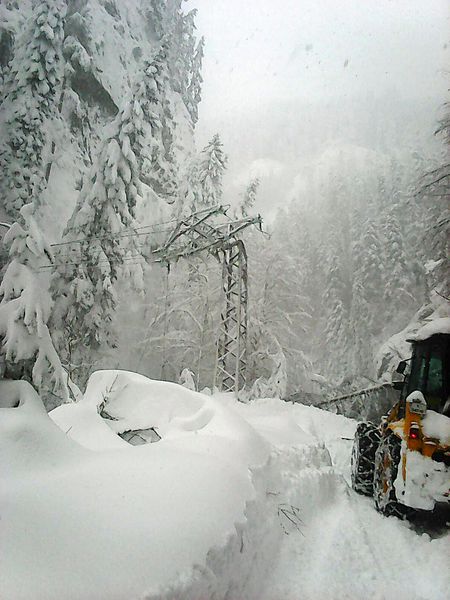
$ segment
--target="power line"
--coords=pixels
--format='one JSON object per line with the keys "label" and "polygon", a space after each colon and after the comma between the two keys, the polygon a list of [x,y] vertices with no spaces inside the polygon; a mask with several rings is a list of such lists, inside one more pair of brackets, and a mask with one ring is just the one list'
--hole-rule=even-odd
{"label": "power line", "polygon": [[[109,257],[101,258],[96,261],[92,261],[92,258],[85,258],[86,254],[80,246],[78,251],[71,251],[67,257],[70,260],[57,260],[50,264],[39,267],[39,271],[64,267],[76,266],[82,264],[87,264],[93,267],[99,265],[105,264],[114,265],[120,265],[126,262],[130,264],[139,264],[144,260],[147,264],[161,262],[160,260],[151,260],[150,256],[146,256],[139,252],[141,248],[147,247],[147,243],[136,244],[133,249],[138,251],[138,253],[125,256],[120,258]],[[154,233],[165,233],[174,230],[171,228],[155,229],[158,227],[172,223],[183,224],[185,220],[181,219],[173,219],[151,225],[144,225],[131,229],[125,229],[115,236],[107,235],[80,239],[51,244],[52,247],[60,247],[75,244],[91,243],[97,240],[108,240],[112,241],[119,240],[123,238],[136,238]],[[215,212],[219,212],[226,216],[226,209],[220,206],[215,209],[213,208],[202,210],[192,214],[188,219],[194,216],[198,217],[204,213],[209,216]],[[203,250],[207,250],[211,247],[216,245],[217,241],[202,247],[193,249],[185,255],[194,254]],[[242,220],[230,220],[223,223],[216,224],[216,230],[226,225],[231,226],[242,222]],[[169,259],[178,258],[177,250]],[[154,253],[163,248],[158,248],[150,252]],[[63,258],[65,254],[61,254],[55,258]],[[234,234],[238,233],[240,229],[237,229]],[[132,231],[127,235],[126,231]],[[145,229],[149,231],[141,231]]]}
{"label": "power line", "polygon": [[[186,219],[180,218],[174,218],[169,220],[158,223],[138,226],[137,227],[125,228],[121,230],[120,235],[113,236],[109,235],[99,236],[93,236],[88,238],[84,238],[56,243],[51,244],[51,247],[58,247],[78,243],[91,242],[92,240],[111,239],[119,239],[123,237],[133,237],[141,235],[146,235],[150,233],[164,233],[172,230],[172,228],[167,228],[155,230],[155,228],[173,223],[181,223]],[[209,208],[197,211],[192,215],[200,215],[213,212],[220,213],[227,217],[226,212],[230,207],[229,203],[228,205],[218,206],[214,208]],[[237,221],[230,220],[218,225],[218,227],[229,224],[233,224]],[[135,233],[138,231],[144,230],[142,229],[150,229],[150,231]]]}
{"label": "power line", "polygon": [[135,230],[122,230],[122,232],[127,231],[133,231],[133,233],[125,234],[122,233],[115,236],[110,235],[98,236],[91,236],[91,237],[57,243],[51,244],[51,247],[59,247],[73,244],[77,244],[88,243],[94,240],[113,240],[130,237],[137,237],[151,234],[152,233],[165,233],[173,230],[172,228],[168,228],[153,230],[137,233],[136,234],[136,230],[146,228],[155,227],[163,224],[163,223],[152,226],[150,225],[139,227],[141,228],[135,228]]}

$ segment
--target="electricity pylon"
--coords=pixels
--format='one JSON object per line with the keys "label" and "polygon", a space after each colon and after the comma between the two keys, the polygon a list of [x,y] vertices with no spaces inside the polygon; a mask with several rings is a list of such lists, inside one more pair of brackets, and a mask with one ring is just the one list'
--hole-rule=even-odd
{"label": "electricity pylon", "polygon": [[224,306],[222,311],[217,344],[217,356],[214,383],[222,391],[233,391],[237,394],[245,385],[247,365],[247,343],[248,283],[248,275],[247,256],[244,243],[237,235],[252,224],[262,226],[261,216],[226,221],[220,224],[214,222],[217,215],[226,215],[226,208],[219,206],[193,213],[187,217],[180,220],[164,245],[154,251],[158,261],[169,264],[183,257],[191,256],[206,251],[223,262],[222,281],[224,296]]}

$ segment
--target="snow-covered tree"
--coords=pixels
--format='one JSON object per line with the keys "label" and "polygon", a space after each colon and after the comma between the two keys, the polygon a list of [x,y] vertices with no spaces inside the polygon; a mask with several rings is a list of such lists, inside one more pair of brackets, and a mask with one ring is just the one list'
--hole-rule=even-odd
{"label": "snow-covered tree", "polygon": [[258,177],[254,177],[248,184],[243,194],[240,202],[238,208],[238,215],[244,218],[248,217],[255,204],[258,190],[260,185],[260,180]]}
{"label": "snow-covered tree", "polygon": [[2,338],[1,354],[5,368],[4,376],[16,378],[23,377],[30,379],[39,390],[54,392],[64,400],[68,399],[67,377],[53,343],[47,324],[51,315],[53,302],[48,291],[48,268],[51,264],[52,256],[51,249],[35,219],[35,208],[31,203],[21,207],[19,220],[12,225],[4,240],[9,247],[10,261],[0,286],[0,334]]}
{"label": "snow-covered tree", "polygon": [[[84,183],[76,206],[65,232],[65,239],[68,243],[57,257],[57,269],[53,284],[53,291],[57,304],[53,326],[60,333],[59,344],[65,351],[66,356],[73,354],[72,345],[79,349],[83,344],[94,351],[116,345],[113,323],[117,301],[114,284],[117,280],[126,255],[130,248],[130,240],[134,243],[133,236],[121,237],[126,229],[129,235],[133,230],[136,203],[141,187],[137,157],[133,150],[142,131],[143,111],[140,103],[132,99],[124,107],[110,126],[98,152],[98,157]],[[139,259],[139,248],[135,246],[135,256]]]}
{"label": "snow-covered tree", "polygon": [[308,274],[306,267],[306,258],[302,253],[297,234],[288,225],[293,219],[293,215],[279,214],[276,227],[269,240],[258,231],[250,231],[247,236],[247,244],[250,268],[249,289],[249,357],[248,380],[250,385],[261,377],[268,379],[273,374],[274,364],[275,341],[281,348],[285,361],[285,368],[288,379],[288,391],[295,391],[300,387],[307,388],[311,371],[311,362],[308,356],[311,324],[311,308],[308,303],[305,287]]}
{"label": "snow-covered tree", "polygon": [[348,284],[345,265],[343,259],[340,235],[335,224],[330,224],[326,245],[324,249],[324,264],[326,271],[326,284],[323,297],[325,322],[324,331],[323,358],[327,376],[337,378],[343,373],[348,373],[348,362],[350,361],[349,350],[350,343],[349,328]]}
{"label": "snow-covered tree", "polygon": [[393,310],[399,309],[404,302],[413,299],[410,292],[410,272],[404,250],[404,242],[402,232],[394,209],[392,208],[386,210],[383,226],[383,230],[385,242],[385,255],[384,259],[385,269],[385,286],[384,295],[386,304]]}
{"label": "snow-covered tree", "polygon": [[261,376],[256,379],[249,390],[243,393],[243,399],[272,398],[284,398],[286,395],[288,376],[287,378],[287,371],[286,358],[282,348],[275,336],[271,336],[271,340],[267,340],[268,346],[264,358],[268,358],[270,362],[269,373],[267,376]]}
{"label": "snow-covered tree", "polygon": [[350,328],[352,336],[353,367],[355,374],[371,378],[374,370],[373,359],[373,349],[370,340],[379,333],[384,322],[379,309],[383,301],[384,280],[382,271],[384,258],[383,249],[376,218],[371,213],[367,214],[367,207],[362,215],[362,210],[354,211],[352,229],[353,242],[352,247],[353,275],[352,282],[350,316]]}
{"label": "snow-covered tree", "polygon": [[157,53],[152,61],[145,64],[142,74],[140,73],[132,92],[132,101],[135,106],[135,111],[141,112],[139,128],[131,142],[134,151],[137,157],[141,178],[155,193],[169,202],[173,202],[177,188],[177,172],[173,147],[173,141],[175,125],[169,99],[169,85],[167,67],[167,52],[164,44]]}
{"label": "snow-covered tree", "polygon": [[183,169],[182,175],[180,179],[178,198],[174,207],[174,217],[177,219],[196,211],[201,204],[201,190],[198,175],[198,161],[197,157],[193,157],[190,161],[186,162]]}
{"label": "snow-covered tree", "polygon": [[197,44],[195,51],[192,57],[191,66],[191,73],[190,80],[186,95],[186,105],[194,127],[198,120],[198,106],[201,100],[202,85],[203,81],[201,72],[204,53],[204,38],[202,37]]}
{"label": "snow-covered tree", "polygon": [[202,151],[200,154],[198,165],[198,178],[201,196],[201,203],[198,209],[214,206],[220,202],[222,195],[222,181],[227,163],[227,157],[223,151],[223,145],[220,140],[219,134],[215,134],[212,139]]}
{"label": "snow-covered tree", "polygon": [[432,270],[433,276],[428,278],[430,285],[446,298],[450,297],[450,210],[449,206],[450,188],[450,163],[448,159],[450,142],[450,103],[446,103],[444,107],[444,114],[435,133],[444,141],[444,158],[440,160],[439,164],[428,170],[420,180],[418,196],[422,204],[428,207],[428,217],[425,230],[421,241],[427,250],[428,256],[436,262]]}
{"label": "snow-covered tree", "polygon": [[50,136],[47,120],[52,117],[54,107],[58,101],[57,94],[61,82],[62,72],[62,63],[61,59],[64,18],[67,6],[63,0],[43,0],[34,2],[31,16],[17,41],[7,84],[8,94],[2,106],[5,116],[5,135],[0,144],[0,193],[4,200],[6,212],[15,219],[21,207],[33,198],[37,201],[45,185],[45,169],[49,151]]}

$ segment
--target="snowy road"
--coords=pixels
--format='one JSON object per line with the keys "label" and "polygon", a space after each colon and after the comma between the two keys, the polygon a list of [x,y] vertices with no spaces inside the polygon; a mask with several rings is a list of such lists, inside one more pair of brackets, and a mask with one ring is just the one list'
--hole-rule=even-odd
{"label": "snowy road", "polygon": [[[321,415],[317,412],[314,423],[306,423],[306,429],[320,440],[320,431],[324,431],[325,443],[329,448],[337,474],[333,501],[320,503],[315,511],[309,511],[301,526],[301,532],[292,531],[284,539],[278,561],[267,583],[261,600],[356,600],[367,598],[378,600],[444,600],[450,597],[450,579],[448,558],[450,554],[450,538],[441,530],[439,538],[431,539],[427,533],[419,534],[412,526],[393,517],[386,518],[376,512],[370,499],[358,495],[350,489],[344,477],[348,478],[351,441],[339,439],[339,432],[344,438],[349,432],[343,420],[344,429],[332,432],[332,428],[321,427]],[[305,428],[305,420],[299,416],[303,408],[294,409],[297,422]],[[324,414],[324,421],[329,421],[331,416]]]}
{"label": "snowy road", "polygon": [[426,533],[421,537],[394,518],[387,519],[376,513],[370,501],[357,496],[343,484],[338,500],[326,509],[321,511],[310,521],[304,524],[301,535],[286,536],[277,565],[270,579],[262,600],[316,600],[359,599],[370,597],[378,600],[425,599],[448,599],[449,579],[448,570],[449,540],[430,540]]}

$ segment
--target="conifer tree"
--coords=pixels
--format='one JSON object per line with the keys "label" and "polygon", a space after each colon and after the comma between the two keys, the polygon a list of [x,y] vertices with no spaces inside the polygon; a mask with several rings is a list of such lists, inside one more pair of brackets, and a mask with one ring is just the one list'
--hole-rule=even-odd
{"label": "conifer tree", "polygon": [[410,284],[410,279],[404,249],[403,238],[399,223],[394,208],[389,207],[384,216],[384,225],[383,230],[385,242],[385,257],[386,277],[384,297],[386,304],[394,311],[399,309],[406,300],[412,301],[413,299],[409,290]]}
{"label": "conifer tree", "polygon": [[201,100],[201,93],[203,80],[201,72],[204,53],[204,38],[202,37],[199,41],[192,56],[190,80],[186,96],[186,105],[193,124],[195,126],[198,120],[198,106]]}
{"label": "conifer tree", "polygon": [[201,198],[201,205],[197,208],[204,208],[214,206],[220,202],[222,195],[222,182],[228,158],[223,151],[223,146],[220,140],[219,134],[216,134],[202,151],[199,158],[198,171],[198,176]]}
{"label": "conifer tree", "polygon": [[324,264],[326,271],[326,287],[324,292],[325,321],[323,355],[328,375],[335,378],[348,373],[349,349],[349,314],[347,285],[348,286],[342,254],[340,236],[335,222],[330,226],[324,254]]}
{"label": "conifer tree", "polygon": [[0,193],[4,200],[6,211],[12,218],[16,218],[21,207],[34,197],[34,202],[38,201],[45,186],[45,161],[46,153],[49,149],[49,141],[45,122],[52,117],[55,107],[57,91],[60,85],[62,72],[61,56],[64,18],[67,4],[61,0],[34,0],[31,16],[17,42],[15,54],[11,64],[8,86],[9,92],[2,107],[6,115],[5,129],[6,134],[0,143]]}
{"label": "conifer tree", "polygon": [[[121,240],[120,233],[133,227],[136,202],[141,189],[137,156],[133,150],[142,132],[143,110],[139,103],[132,99],[117,116],[112,124],[107,129],[107,134],[99,149],[98,156],[81,190],[79,199],[65,232],[65,240],[69,243],[57,258],[58,267],[53,283],[53,296],[58,300],[53,325],[54,331],[60,332],[59,345],[68,357],[83,345],[95,351],[117,345],[113,324],[117,300],[114,287],[130,245]],[[134,254],[140,255],[137,247]]]}
{"label": "conifer tree", "polygon": [[174,208],[174,217],[177,219],[196,211],[201,204],[201,192],[198,174],[198,158],[195,156],[185,163],[181,180],[179,186],[178,201]]}
{"label": "conifer tree", "polygon": [[241,200],[239,207],[238,212],[242,218],[248,217],[255,204],[256,200],[257,193],[260,185],[260,180],[258,177],[254,177],[249,183],[246,188]]}
{"label": "conifer tree", "polygon": [[39,390],[58,393],[63,400],[68,400],[67,377],[54,346],[47,324],[52,310],[52,300],[47,288],[47,276],[52,257],[51,250],[35,218],[35,208],[31,203],[21,207],[18,221],[14,223],[6,235],[4,241],[9,247],[10,261],[0,286],[0,334],[3,339],[1,351],[6,371],[4,375],[8,377],[30,379]]}
{"label": "conifer tree", "polygon": [[427,250],[429,258],[437,262],[432,270],[433,276],[428,278],[433,288],[447,299],[450,295],[450,211],[448,199],[450,192],[450,163],[448,159],[450,142],[450,103],[445,103],[444,108],[444,114],[435,133],[443,140],[445,151],[443,160],[436,166],[428,170],[420,180],[418,196],[427,209],[427,222],[421,243]]}
{"label": "conifer tree", "polygon": [[169,99],[169,82],[167,70],[167,54],[166,47],[164,44],[157,53],[152,61],[145,64],[142,75],[138,77],[132,93],[133,101],[137,111],[143,111],[139,125],[140,129],[132,141],[137,158],[142,181],[148,184],[155,193],[170,203],[174,201],[177,189],[177,177],[173,144],[175,125]]}
{"label": "conifer tree", "polygon": [[373,373],[373,357],[371,340],[379,333],[384,323],[379,307],[383,304],[383,295],[384,281],[382,267],[384,258],[382,245],[379,236],[379,229],[376,225],[375,212],[370,210],[370,206],[364,206],[365,216],[361,214],[361,210],[355,211],[352,231],[354,240],[352,247],[353,277],[351,298],[350,319],[352,338],[353,365],[356,373],[366,377],[371,377]]}

